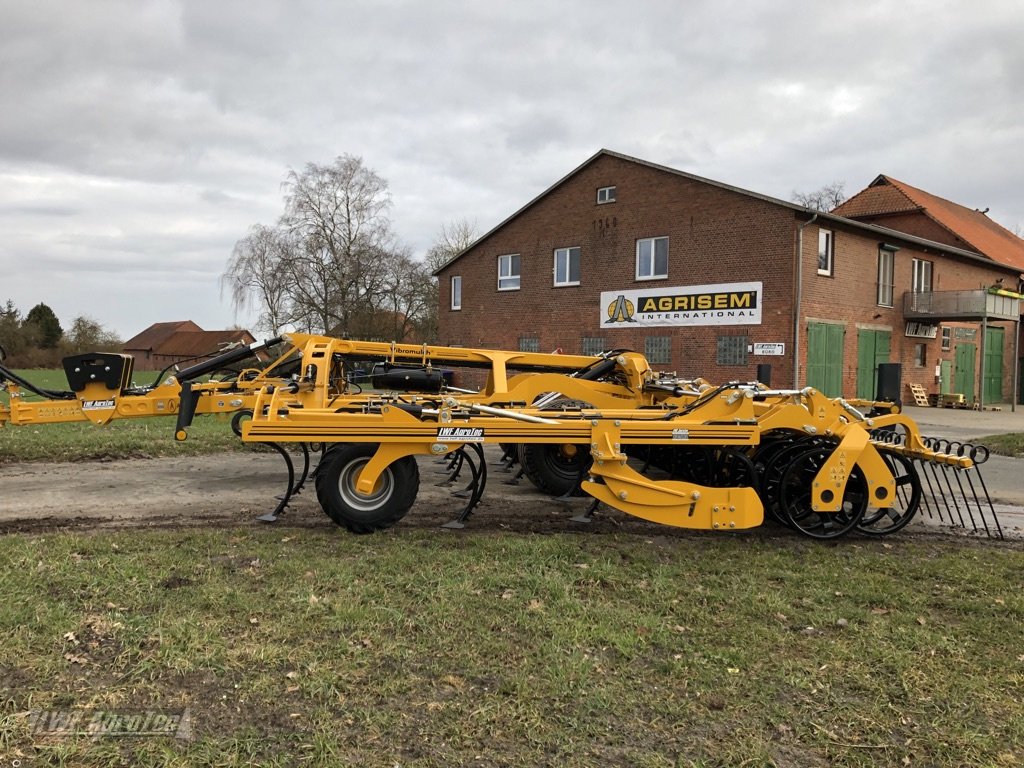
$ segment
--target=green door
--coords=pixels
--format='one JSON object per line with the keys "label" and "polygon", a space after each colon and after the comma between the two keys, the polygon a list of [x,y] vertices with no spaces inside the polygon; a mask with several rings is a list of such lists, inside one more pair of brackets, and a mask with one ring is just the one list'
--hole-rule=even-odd
{"label": "green door", "polygon": [[946,359],[940,360],[940,394],[950,394],[951,390],[952,366],[952,361]]}
{"label": "green door", "polygon": [[955,394],[963,394],[968,403],[973,401],[975,396],[975,371],[976,345],[972,343],[961,343],[955,345],[954,377],[953,386]]}
{"label": "green door", "polygon": [[1002,388],[1003,368],[1004,328],[999,327],[986,327],[985,347],[984,391],[984,400],[986,404],[1002,402],[1003,396]]}
{"label": "green door", "polygon": [[858,340],[857,388],[856,397],[874,401],[876,394],[878,364],[889,361],[891,335],[890,331],[882,331],[858,329]]}
{"label": "green door", "polygon": [[845,326],[838,324],[809,322],[807,330],[807,385],[816,388],[831,398],[842,396],[843,362],[843,348],[845,333]]}

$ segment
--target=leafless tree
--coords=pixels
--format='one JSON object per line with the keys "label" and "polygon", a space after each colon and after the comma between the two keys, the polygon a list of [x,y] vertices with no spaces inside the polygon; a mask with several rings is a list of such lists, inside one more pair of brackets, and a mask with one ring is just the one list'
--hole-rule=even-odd
{"label": "leafless tree", "polygon": [[435,272],[460,253],[470,246],[477,238],[477,226],[475,222],[470,222],[464,218],[460,218],[442,225],[436,243],[427,251],[426,262],[431,272]]}
{"label": "leafless tree", "polygon": [[307,164],[302,172],[291,171],[285,183],[285,212],[279,223],[294,239],[298,247],[291,252],[289,259],[292,298],[297,315],[302,316],[313,330],[349,333],[356,317],[373,310],[373,298],[383,277],[379,254],[394,247],[394,238],[386,212],[391,203],[386,181],[364,165],[361,158],[343,155],[329,165]]}
{"label": "leafless tree", "polygon": [[[229,291],[235,307],[259,308],[261,324],[276,332],[287,324],[299,330],[358,338],[424,340],[436,322],[436,282],[426,264],[412,258],[408,249],[396,242],[387,213],[391,203],[386,181],[364,165],[360,158],[342,155],[329,165],[307,164],[301,172],[291,171],[283,184],[285,209],[276,227],[256,225],[237,244],[220,285]],[[450,238],[466,237],[467,225],[453,226]]]}
{"label": "leafless tree", "polygon": [[258,327],[275,335],[286,325],[296,320],[292,305],[292,292],[291,277],[287,269],[295,244],[283,229],[256,224],[250,228],[249,233],[236,243],[226,271],[220,278],[222,296],[226,289],[236,310],[247,308],[258,310]]}
{"label": "leafless tree", "polygon": [[818,189],[808,193],[794,191],[792,197],[793,202],[808,208],[825,212],[832,211],[846,200],[844,181],[835,181],[830,184],[825,185]]}

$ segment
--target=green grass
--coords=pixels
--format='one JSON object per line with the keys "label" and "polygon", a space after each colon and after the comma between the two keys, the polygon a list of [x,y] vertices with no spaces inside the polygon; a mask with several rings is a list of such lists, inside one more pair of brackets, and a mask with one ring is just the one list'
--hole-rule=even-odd
{"label": "green grass", "polygon": [[[602,535],[484,535],[395,529],[379,536],[351,537],[334,530],[261,529],[11,536],[0,539],[1,700],[0,758],[21,755],[25,766],[386,765],[732,766],[1017,765],[1024,759],[1024,598],[1019,587],[1024,561],[1022,547],[936,538],[823,544],[770,536],[657,538]],[[164,738],[70,740],[29,734],[26,711],[60,708],[191,710],[196,739],[187,743]]]}
{"label": "green grass", "polygon": [[1024,457],[1024,433],[1012,433],[992,435],[978,439],[976,442],[986,446],[993,453],[1006,456],[1015,457]]}
{"label": "green grass", "polygon": [[[87,422],[0,427],[0,463],[22,461],[64,461],[204,455],[231,450],[244,450],[239,439],[231,431],[229,418],[222,416],[197,416],[189,432],[189,440],[179,443],[174,440],[175,417],[168,416],[115,420],[104,426],[97,426]],[[43,389],[66,390],[68,385],[62,370],[24,370],[16,372]],[[137,372],[133,377],[136,384],[150,385],[158,372]],[[10,396],[0,391],[0,403],[7,404]],[[37,396],[31,395],[25,399],[40,400]]]}

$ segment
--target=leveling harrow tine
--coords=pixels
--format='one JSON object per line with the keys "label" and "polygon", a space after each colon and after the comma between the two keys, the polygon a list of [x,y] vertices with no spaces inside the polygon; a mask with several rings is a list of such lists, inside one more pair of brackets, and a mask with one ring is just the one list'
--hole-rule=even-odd
{"label": "leveling harrow tine", "polygon": [[[971,507],[970,500],[967,496],[960,476],[962,471],[958,467],[954,472],[954,476],[963,499],[974,531],[978,531],[978,526]],[[949,452],[961,457],[964,456],[964,444],[956,441],[951,441],[948,445]],[[982,524],[985,528],[986,534],[991,535],[983,515],[980,515]]]}
{"label": "leveling harrow tine", "polygon": [[[982,445],[974,445],[964,444],[969,446],[969,457],[973,461],[973,466],[965,472],[965,476],[971,489],[973,497],[978,506],[979,513],[984,523],[985,513],[971,478],[971,470],[973,469],[978,478],[986,497],[986,502],[999,538],[1003,539],[1003,533],[980,468],[982,464],[986,463],[990,455],[988,449]],[[983,451],[984,455],[979,457],[979,451]],[[985,531],[991,535],[987,525]]]}

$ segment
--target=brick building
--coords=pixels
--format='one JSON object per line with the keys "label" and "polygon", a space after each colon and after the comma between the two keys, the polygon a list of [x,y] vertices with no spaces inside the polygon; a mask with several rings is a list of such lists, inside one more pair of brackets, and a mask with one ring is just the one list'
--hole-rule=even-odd
{"label": "brick building", "polygon": [[[1022,267],[999,262],[975,250],[835,214],[821,212],[603,149],[505,220],[438,271],[440,290],[439,330],[441,344],[592,354],[617,347],[642,351],[657,369],[718,381],[754,378],[757,363],[771,363],[774,386],[813,385],[832,395],[872,397],[878,362],[902,362],[904,380],[938,393],[942,359],[950,355],[954,328],[975,329],[986,323],[1013,323],[1020,316],[1017,299],[987,293],[993,285],[1018,290]],[[1017,326],[1010,333],[989,334],[989,347],[998,341],[1003,349],[990,352],[989,401],[1010,396]],[[971,303],[972,314],[960,316],[946,333],[943,316],[930,314],[940,296]],[[991,375],[996,357],[1003,361],[997,377]],[[967,371],[967,347],[963,348],[961,375]]]}

